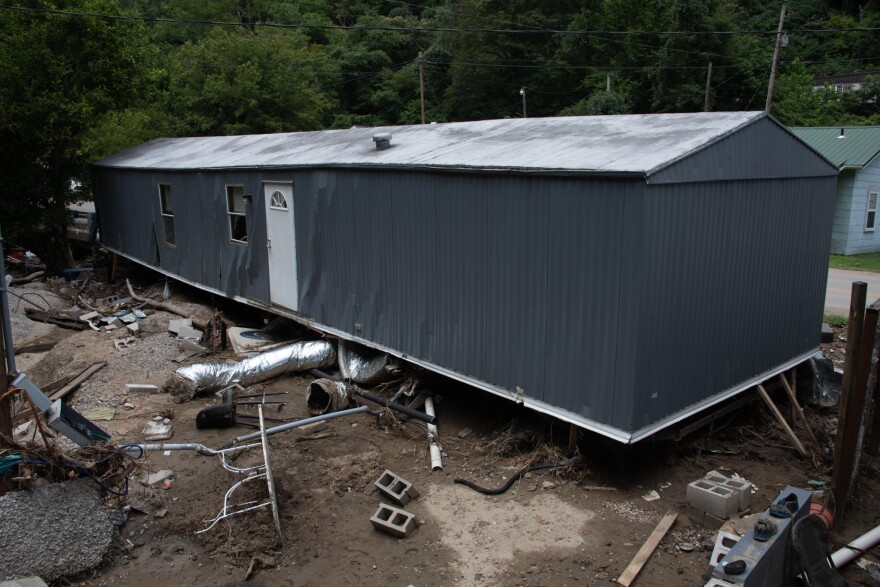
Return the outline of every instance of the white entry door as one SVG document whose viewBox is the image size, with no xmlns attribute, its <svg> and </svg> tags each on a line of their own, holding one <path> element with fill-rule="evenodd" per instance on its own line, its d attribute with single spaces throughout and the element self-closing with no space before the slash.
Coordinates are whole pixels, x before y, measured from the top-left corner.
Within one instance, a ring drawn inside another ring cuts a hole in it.
<svg viewBox="0 0 880 587">
<path fill-rule="evenodd" d="M 264 198 L 266 207 L 267 229 L 267 244 L 269 268 L 270 298 L 273 303 L 292 310 L 298 310 L 298 291 L 293 198 L 293 182 L 265 182 L 264 187 Z"/>
</svg>

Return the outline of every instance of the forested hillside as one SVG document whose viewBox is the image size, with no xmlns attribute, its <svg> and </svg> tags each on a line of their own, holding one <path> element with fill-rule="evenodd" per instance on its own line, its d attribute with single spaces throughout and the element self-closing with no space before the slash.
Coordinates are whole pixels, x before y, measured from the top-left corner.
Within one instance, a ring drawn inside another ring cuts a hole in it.
<svg viewBox="0 0 880 587">
<path fill-rule="evenodd" d="M 709 110 L 760 110 L 764 107 L 781 3 L 761 0 L 351 0 L 26 0 L 1 3 L 0 21 L 0 94 L 3 104 L 0 155 L 6 179 L 0 189 L 0 214 L 13 233 L 23 230 L 13 218 L 27 218 L 26 227 L 63 221 L 63 202 L 82 197 L 68 180 L 78 178 L 88 190 L 86 167 L 89 161 L 159 136 L 253 133 L 349 127 L 353 125 L 414 124 L 421 120 L 419 68 L 423 66 L 426 120 L 439 122 L 523 116 L 523 88 L 528 116 L 703 111 L 710 62 Z M 880 124 L 880 80 L 873 78 L 859 92 L 812 91 L 812 76 L 880 71 L 880 0 L 794 0 L 788 4 L 772 113 L 789 125 Z"/>
</svg>

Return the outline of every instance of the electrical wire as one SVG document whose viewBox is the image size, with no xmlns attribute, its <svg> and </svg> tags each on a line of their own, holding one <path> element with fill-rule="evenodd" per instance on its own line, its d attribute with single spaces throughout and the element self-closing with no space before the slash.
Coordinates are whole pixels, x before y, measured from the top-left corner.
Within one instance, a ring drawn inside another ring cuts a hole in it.
<svg viewBox="0 0 880 587">
<path fill-rule="evenodd" d="M 391 31 L 419 33 L 439 33 L 546 34 L 575 36 L 604 34 L 625 36 L 633 35 L 686 36 L 738 35 L 777 35 L 777 30 L 719 30 L 709 31 L 605 30 L 534 29 L 504 29 L 453 27 L 406 27 L 367 25 L 325 25 L 310 23 L 239 22 L 193 19 L 184 19 L 87 12 L 0 4 L 0 9 L 32 13 L 94 18 L 122 21 L 135 21 L 168 24 L 179 24 L 253 28 L 258 27 L 296 29 L 339 30 L 343 31 L 366 30 Z M 839 28 L 805 29 L 787 29 L 786 33 L 820 34 L 846 32 L 880 32 L 880 27 L 844 27 Z"/>
</svg>

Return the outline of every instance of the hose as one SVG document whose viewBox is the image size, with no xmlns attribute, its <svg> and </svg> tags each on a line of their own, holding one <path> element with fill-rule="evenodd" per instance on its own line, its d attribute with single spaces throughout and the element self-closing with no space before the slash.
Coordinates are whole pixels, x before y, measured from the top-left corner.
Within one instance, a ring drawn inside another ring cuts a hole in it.
<svg viewBox="0 0 880 587">
<path fill-rule="evenodd" d="M 464 485 L 476 491 L 485 495 L 500 495 L 508 491 L 517 480 L 527 473 L 539 470 L 554 468 L 560 468 L 573 466 L 577 458 L 575 457 L 558 462 L 525 467 L 512 476 L 505 484 L 500 487 L 492 489 L 483 488 L 471 481 L 458 477 L 454 477 L 454 483 Z"/>
</svg>

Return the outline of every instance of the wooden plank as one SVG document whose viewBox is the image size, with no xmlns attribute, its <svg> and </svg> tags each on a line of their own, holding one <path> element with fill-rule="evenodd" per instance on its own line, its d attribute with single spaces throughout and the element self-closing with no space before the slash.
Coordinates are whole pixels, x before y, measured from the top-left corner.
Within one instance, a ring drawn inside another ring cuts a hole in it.
<svg viewBox="0 0 880 587">
<path fill-rule="evenodd" d="M 784 375 L 780 373 L 778 376 L 790 399 L 797 415 L 799 416 L 813 443 L 819 446 L 819 443 L 811 429 L 805 414 L 796 397 L 796 394 L 792 387 Z"/>
<path fill-rule="evenodd" d="M 57 342 L 51 342 L 49 343 L 40 343 L 28 345 L 16 348 L 14 352 L 15 355 L 23 354 L 28 353 L 33 353 L 44 352 L 50 350 L 56 346 Z"/>
<path fill-rule="evenodd" d="M 647 539 L 625 570 L 617 580 L 617 582 L 625 587 L 629 587 L 635 579 L 642 568 L 673 524 L 678 516 L 677 512 L 670 510 L 664 516 Z"/>
<path fill-rule="evenodd" d="M 568 444 L 568 454 L 574 454 L 574 452 L 578 447 L 580 436 L 580 427 L 572 423 L 570 424 Z"/>
<path fill-rule="evenodd" d="M 800 454 L 805 457 L 807 456 L 806 450 L 775 405 L 769 395 L 760 383 L 757 388 L 760 395 L 793 443 Z"/>
<path fill-rule="evenodd" d="M 64 397 L 77 388 L 83 382 L 106 365 L 106 362 L 100 362 L 92 365 L 82 372 L 69 383 L 48 397 L 53 402 Z"/>
</svg>

